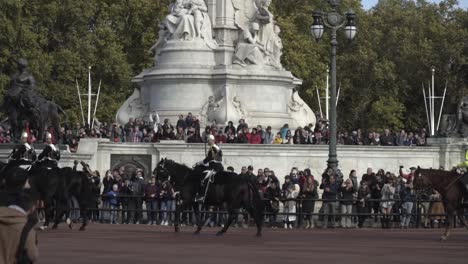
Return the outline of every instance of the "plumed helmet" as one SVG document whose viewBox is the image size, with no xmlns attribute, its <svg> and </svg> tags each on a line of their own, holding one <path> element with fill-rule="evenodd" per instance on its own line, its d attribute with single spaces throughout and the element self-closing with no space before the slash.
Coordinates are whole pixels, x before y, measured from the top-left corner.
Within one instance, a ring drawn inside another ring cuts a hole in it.
<svg viewBox="0 0 468 264">
<path fill-rule="evenodd" d="M 28 134 L 25 130 L 23 133 L 22 131 L 21 138 L 21 139 L 26 138 L 28 138 Z"/>
<path fill-rule="evenodd" d="M 214 141 L 215 139 L 216 138 L 212 135 L 209 135 L 208 137 L 208 141 Z"/>
<path fill-rule="evenodd" d="M 46 139 L 52 139 L 52 134 L 48 132 L 46 134 Z"/>
</svg>

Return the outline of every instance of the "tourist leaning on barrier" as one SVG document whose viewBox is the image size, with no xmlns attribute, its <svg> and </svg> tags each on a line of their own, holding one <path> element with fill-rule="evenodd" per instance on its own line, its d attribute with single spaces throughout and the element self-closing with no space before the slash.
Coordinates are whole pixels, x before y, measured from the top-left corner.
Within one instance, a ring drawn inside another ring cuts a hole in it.
<svg viewBox="0 0 468 264">
<path fill-rule="evenodd" d="M 342 214 L 341 219 L 341 227 L 344 228 L 350 228 L 352 227 L 351 218 L 352 211 L 353 197 L 353 191 L 354 193 L 352 182 L 350 179 L 347 179 L 340 188 L 339 190 L 339 194 L 341 213 Z"/>
<path fill-rule="evenodd" d="M 156 210 L 158 210 L 158 205 L 157 207 L 159 196 L 159 191 L 160 193 L 159 187 L 156 183 L 156 178 L 153 176 L 145 187 L 145 199 L 147 211 L 148 221 L 148 225 L 156 225 L 157 218 L 156 217 L 157 213 Z"/>
<path fill-rule="evenodd" d="M 401 228 L 408 228 L 411 220 L 412 211 L 415 199 L 411 181 L 408 181 L 405 185 L 405 187 L 400 195 L 401 196 L 402 204 Z"/>
<path fill-rule="evenodd" d="M 265 193 L 265 199 L 267 199 L 266 206 L 266 210 L 268 214 L 269 223 L 270 227 L 276 228 L 277 215 L 279 211 L 279 203 L 281 196 L 281 192 L 279 187 L 277 183 L 275 182 L 270 182 Z"/>
<path fill-rule="evenodd" d="M 381 191 L 381 197 L 382 201 L 380 202 L 380 206 L 383 214 L 381 222 L 382 226 L 382 228 L 390 228 L 390 217 L 389 215 L 391 214 L 394 203 L 393 198 L 394 200 L 395 189 L 394 185 L 393 180 L 392 178 L 387 178 L 385 183 Z"/>
<path fill-rule="evenodd" d="M 305 181 L 302 188 L 301 195 L 301 196 L 303 200 L 302 205 L 303 214 L 305 214 L 305 219 L 306 223 L 305 228 L 312 228 L 314 227 L 314 223 L 312 214 L 314 213 L 315 205 L 315 200 L 319 198 L 317 190 L 318 188 L 318 183 L 314 178 L 314 177 L 310 174 L 306 176 Z"/>
<path fill-rule="evenodd" d="M 334 176 L 330 176 L 328 180 L 324 178 L 319 188 L 324 190 L 322 195 L 323 203 L 323 214 L 324 212 L 323 228 L 328 228 L 328 219 L 331 215 L 332 226 L 335 227 L 335 216 L 336 212 L 335 210 L 337 202 L 336 201 L 338 193 L 339 186 L 336 181 Z"/>
<path fill-rule="evenodd" d="M 118 186 L 117 184 L 113 184 L 112 189 L 108 192 L 104 194 L 106 194 L 109 205 L 110 210 L 110 214 L 109 221 L 110 219 L 110 224 L 117 224 L 117 211 L 119 207 L 119 200 L 118 196 L 119 194 L 118 190 Z"/>
<path fill-rule="evenodd" d="M 360 186 L 358 192 L 357 198 L 358 200 L 357 204 L 358 220 L 358 228 L 362 228 L 366 219 L 367 219 L 368 215 L 371 211 L 371 205 L 369 201 L 370 197 L 370 190 L 368 186 L 368 182 L 367 181 L 363 181 Z"/>
<path fill-rule="evenodd" d="M 289 229 L 287 228 L 293 229 L 296 219 L 296 199 L 299 195 L 300 189 L 299 185 L 294 183 L 291 178 L 291 176 L 285 176 L 285 182 L 283 185 L 282 192 L 283 190 L 284 208 L 283 206 L 285 216 L 284 217 L 284 229 Z"/>
</svg>

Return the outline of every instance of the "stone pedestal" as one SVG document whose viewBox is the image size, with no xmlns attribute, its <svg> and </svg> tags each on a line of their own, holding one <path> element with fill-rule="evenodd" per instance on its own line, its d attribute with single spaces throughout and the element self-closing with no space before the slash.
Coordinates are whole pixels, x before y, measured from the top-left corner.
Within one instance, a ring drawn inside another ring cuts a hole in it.
<svg viewBox="0 0 468 264">
<path fill-rule="evenodd" d="M 132 80 L 140 87 L 124 104 L 117 114 L 117 122 L 124 124 L 131 117 L 145 119 L 155 110 L 162 119 L 168 118 L 174 122 L 180 114 L 186 115 L 189 111 L 201 120 L 201 125 L 210 124 L 215 120 L 219 124 L 223 125 L 230 121 L 236 122 L 242 118 L 252 126 L 260 124 L 277 129 L 288 123 L 290 127 L 304 126 L 315 122 L 315 114 L 292 89 L 303 82 L 278 65 L 282 47 L 278 29 L 271 13 L 269 23 L 262 24 L 255 43 L 246 44 L 249 28 L 254 23 L 261 23 L 255 16 L 257 7 L 249 2 L 237 1 L 235 6 L 231 0 L 210 0 L 205 2 L 208 10 L 203 16 L 210 19 L 212 25 L 210 29 L 212 33 L 201 36 L 192 35 L 190 14 L 181 16 L 174 9 L 162 24 L 159 38 L 156 47 L 155 66 L 145 70 Z M 184 27 L 189 30 L 181 35 L 180 27 L 175 31 L 180 34 L 173 34 L 166 28 L 164 22 L 175 28 L 178 21 L 186 21 Z M 236 51 L 242 41 L 244 58 L 238 64 L 234 64 Z M 207 40 L 207 35 L 212 35 L 213 39 Z M 242 18 L 248 13 L 252 16 Z M 259 61 L 254 60 L 258 55 Z M 264 5 L 265 10 L 269 7 Z"/>
</svg>

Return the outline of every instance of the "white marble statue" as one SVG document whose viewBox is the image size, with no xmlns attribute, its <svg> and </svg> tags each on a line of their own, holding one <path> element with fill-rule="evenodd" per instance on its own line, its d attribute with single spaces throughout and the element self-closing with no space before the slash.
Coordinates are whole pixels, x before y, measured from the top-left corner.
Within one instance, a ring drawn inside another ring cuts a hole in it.
<svg viewBox="0 0 468 264">
<path fill-rule="evenodd" d="M 135 89 L 133 93 L 123 104 L 118 111 L 116 115 L 116 119 L 117 123 L 123 125 L 128 122 L 130 118 L 144 118 L 147 113 L 149 108 L 148 104 L 143 102 L 142 97 L 141 99 L 140 89 Z"/>
<path fill-rule="evenodd" d="M 156 58 L 159 54 L 161 50 L 166 44 L 170 35 L 165 23 L 160 23 L 159 28 L 158 39 L 156 43 L 151 47 L 149 51 L 153 53 L 155 53 L 154 54 Z"/>
<path fill-rule="evenodd" d="M 293 119 L 294 123 L 293 125 L 296 126 L 302 126 L 300 127 L 307 125 L 311 123 L 314 124 L 316 123 L 316 117 L 314 113 L 313 112 L 298 94 L 296 88 L 291 91 L 290 101 L 289 99 L 288 106 L 290 114 Z"/>
<path fill-rule="evenodd" d="M 196 39 L 203 39 L 207 46 L 212 49 L 216 49 L 217 45 L 213 38 L 211 21 L 207 12 L 208 10 L 204 0 L 176 0 L 170 7 L 171 12 L 163 22 L 165 30 L 167 31 L 168 40 L 173 40 L 190 41 Z"/>
<path fill-rule="evenodd" d="M 203 124 L 209 124 L 213 122 L 217 122 L 221 121 L 217 119 L 219 119 L 218 111 L 222 102 L 223 102 L 224 98 L 219 99 L 217 102 L 214 96 L 209 96 L 208 101 L 203 105 L 199 114 L 200 114 L 200 122 Z"/>
<path fill-rule="evenodd" d="M 231 0 L 235 9 L 235 24 L 242 32 L 239 38 L 233 62 L 245 66 L 250 64 L 259 65 L 267 65 L 272 66 L 278 69 L 282 69 L 280 59 L 282 52 L 282 44 L 278 34 L 280 33 L 279 27 L 275 25 L 274 17 L 268 9 L 272 0 Z"/>
</svg>

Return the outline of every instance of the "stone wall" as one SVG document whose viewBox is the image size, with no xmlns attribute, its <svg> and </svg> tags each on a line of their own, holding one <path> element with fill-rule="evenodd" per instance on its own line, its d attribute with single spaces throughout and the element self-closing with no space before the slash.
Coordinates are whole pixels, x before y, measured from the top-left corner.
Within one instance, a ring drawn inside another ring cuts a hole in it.
<svg viewBox="0 0 468 264">
<path fill-rule="evenodd" d="M 467 143 L 459 143 L 455 144 L 442 144 L 425 147 L 386 147 L 364 146 L 338 146 L 337 150 L 340 168 L 346 177 L 352 169 L 357 170 L 358 175 L 362 175 L 368 167 L 389 171 L 397 173 L 400 165 L 407 167 L 416 166 L 437 168 L 441 166 L 449 168 L 463 161 Z M 90 164 L 91 168 L 96 168 L 103 175 L 111 166 L 112 155 L 123 155 L 136 158 L 131 162 L 140 163 L 151 163 L 142 167 L 152 171 L 161 158 L 169 158 L 190 166 L 203 159 L 205 151 L 205 144 L 187 144 L 183 142 L 171 141 L 156 144 L 148 143 L 113 143 L 103 139 L 82 139 L 77 153 L 72 154 L 62 150 L 62 157 L 61 166 L 72 166 L 74 160 L 82 160 Z M 253 165 L 255 169 L 267 167 L 275 171 L 276 175 L 281 179 L 290 171 L 291 167 L 297 167 L 301 169 L 310 168 L 314 175 L 319 176 L 325 168 L 328 155 L 328 145 L 259 145 L 237 144 L 226 144 L 221 146 L 224 154 L 224 167 L 233 166 L 238 173 L 242 166 Z M 13 147 L 4 145 L 0 149 L 0 158 L 5 160 Z"/>
<path fill-rule="evenodd" d="M 449 168 L 463 160 L 466 144 L 440 145 L 424 147 L 386 147 L 364 146 L 337 146 L 339 165 L 345 175 L 349 174 L 350 170 L 355 169 L 360 176 L 371 166 L 374 170 L 381 169 L 397 173 L 400 165 L 407 167 L 416 166 L 437 168 L 441 166 Z M 221 146 L 224 154 L 224 167 L 233 166 L 238 173 L 242 166 L 253 165 L 255 169 L 267 167 L 275 171 L 276 175 L 281 179 L 290 171 L 291 167 L 297 167 L 301 169 L 310 168 L 314 175 L 320 175 L 325 168 L 328 155 L 328 145 L 259 145 L 237 144 L 226 144 Z M 103 174 L 111 165 L 111 154 L 151 155 L 151 171 L 161 158 L 168 158 L 190 166 L 203 159 L 205 151 L 205 144 L 187 144 L 183 142 L 171 141 L 156 144 L 146 143 L 116 143 L 95 139 L 87 139 L 80 142 L 78 155 L 93 155 L 88 162 Z"/>
</svg>

